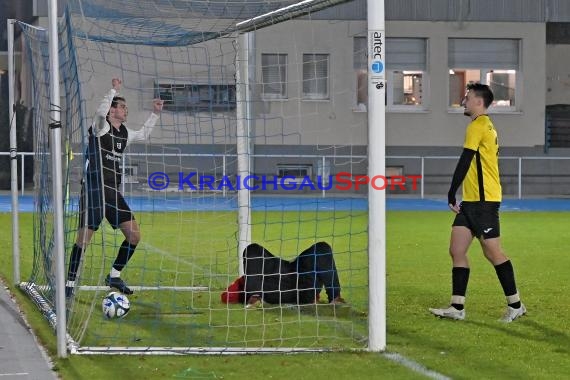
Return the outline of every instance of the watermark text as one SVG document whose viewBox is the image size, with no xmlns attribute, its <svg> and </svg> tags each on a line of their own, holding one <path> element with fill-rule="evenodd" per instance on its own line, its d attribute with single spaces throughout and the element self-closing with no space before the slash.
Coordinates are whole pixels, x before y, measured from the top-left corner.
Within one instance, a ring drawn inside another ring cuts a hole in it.
<svg viewBox="0 0 570 380">
<path fill-rule="evenodd" d="M 247 175 L 243 177 L 239 175 L 216 177 L 212 175 L 200 175 L 196 172 L 177 172 L 176 176 L 177 181 L 172 187 L 176 186 L 177 190 L 183 191 L 187 189 L 196 191 L 201 190 L 221 191 L 226 190 L 233 191 L 245 189 L 250 190 L 274 190 L 297 191 L 301 190 L 322 191 L 334 189 L 342 191 L 359 190 L 368 186 L 375 190 L 405 191 L 409 190 L 416 191 L 422 175 L 398 175 L 394 176 L 376 175 L 371 177 L 367 175 L 357 175 L 346 172 L 340 172 L 335 175 L 323 176 L 316 176 L 315 181 L 309 176 L 300 177 L 288 176 Z M 165 172 L 154 172 L 149 175 L 147 183 L 151 189 L 159 191 L 171 187 L 171 177 Z"/>
</svg>

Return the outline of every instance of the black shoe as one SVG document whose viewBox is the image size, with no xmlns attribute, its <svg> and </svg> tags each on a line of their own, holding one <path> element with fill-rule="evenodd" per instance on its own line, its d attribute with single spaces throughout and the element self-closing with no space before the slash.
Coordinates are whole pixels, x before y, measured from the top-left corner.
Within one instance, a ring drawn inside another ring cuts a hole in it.
<svg viewBox="0 0 570 380">
<path fill-rule="evenodd" d="M 121 292 L 128 295 L 133 294 L 133 292 L 120 277 L 110 277 L 110 275 L 106 275 L 108 276 L 105 279 L 105 284 L 109 286 L 110 287 L 118 289 Z"/>
</svg>

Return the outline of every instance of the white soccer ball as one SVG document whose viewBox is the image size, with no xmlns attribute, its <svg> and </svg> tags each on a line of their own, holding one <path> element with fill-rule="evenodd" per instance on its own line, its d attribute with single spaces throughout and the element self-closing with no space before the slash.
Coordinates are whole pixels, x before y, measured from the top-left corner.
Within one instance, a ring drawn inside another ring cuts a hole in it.
<svg viewBox="0 0 570 380">
<path fill-rule="evenodd" d="M 111 292 L 103 299 L 102 306 L 104 316 L 108 319 L 116 319 L 125 317 L 128 313 L 130 309 L 130 302 L 127 297 L 123 294 L 118 292 Z"/>
</svg>

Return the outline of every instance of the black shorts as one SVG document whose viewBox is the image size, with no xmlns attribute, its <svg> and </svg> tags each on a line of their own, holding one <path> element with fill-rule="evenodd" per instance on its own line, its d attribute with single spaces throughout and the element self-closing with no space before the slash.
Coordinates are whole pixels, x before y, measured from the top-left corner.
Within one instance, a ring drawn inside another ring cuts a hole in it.
<svg viewBox="0 0 570 380">
<path fill-rule="evenodd" d="M 475 237 L 485 239 L 496 238 L 500 236 L 500 229 L 499 214 L 500 202 L 462 202 L 460 206 L 460 213 L 456 215 L 453 226 L 461 226 L 469 228 Z"/>
<path fill-rule="evenodd" d="M 109 186 L 103 185 L 104 191 L 102 191 L 100 183 L 94 183 L 91 181 L 83 182 L 80 201 L 80 210 L 79 227 L 87 227 L 95 231 L 99 228 L 104 216 L 115 230 L 124 222 L 135 220 L 134 215 L 120 192 L 114 188 Z M 85 225 L 85 216 L 87 216 L 87 222 Z M 104 205 L 104 215 L 103 212 L 103 203 Z"/>
</svg>

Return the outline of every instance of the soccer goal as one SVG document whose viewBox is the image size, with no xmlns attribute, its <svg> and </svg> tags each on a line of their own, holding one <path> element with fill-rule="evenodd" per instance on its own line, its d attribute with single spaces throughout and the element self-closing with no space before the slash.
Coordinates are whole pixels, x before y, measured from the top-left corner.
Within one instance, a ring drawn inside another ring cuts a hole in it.
<svg viewBox="0 0 570 380">
<path fill-rule="evenodd" d="M 25 280 L 19 285 L 29 294 L 55 328 L 56 324 L 56 253 L 54 249 L 54 207 L 52 185 L 54 171 L 61 168 L 66 271 L 79 228 L 82 183 L 86 177 L 87 134 L 102 98 L 111 89 L 113 77 L 123 80 L 119 93 L 128 105 L 127 127 L 137 131 L 153 111 L 152 99 L 160 98 L 165 103 L 151 135 L 144 141 L 130 143 L 120 158 L 121 177 L 120 188 L 140 227 L 141 240 L 121 276 L 135 293 L 128 296 L 131 308 L 125 318 L 106 319 L 100 304 L 111 289 L 104 283 L 125 237 L 104 220 L 82 255 L 74 294 L 66 303 L 67 348 L 74 354 L 125 354 L 251 353 L 385 349 L 384 192 L 371 190 L 362 180 L 367 175 L 384 173 L 383 1 L 367 8 L 379 22 L 371 29 L 365 1 L 335 0 L 278 1 L 274 0 L 70 0 L 58 27 L 63 167 L 55 169 L 50 158 L 50 77 L 46 29 L 17 22 L 23 41 L 21 83 L 30 83 L 30 97 L 22 90 L 22 100 L 33 112 L 35 149 L 34 166 L 35 201 L 33 258 L 20 260 Z M 257 242 L 282 259 L 291 260 L 310 245 L 323 241 L 332 247 L 345 304 L 328 304 L 324 290 L 318 302 L 307 304 L 264 304 L 246 309 L 243 303 L 222 303 L 221 294 L 244 271 L 241 253 L 248 244 Z M 381 121 L 374 129 L 367 126 L 373 114 Z M 355 7 L 363 7 L 361 18 Z"/>
</svg>

